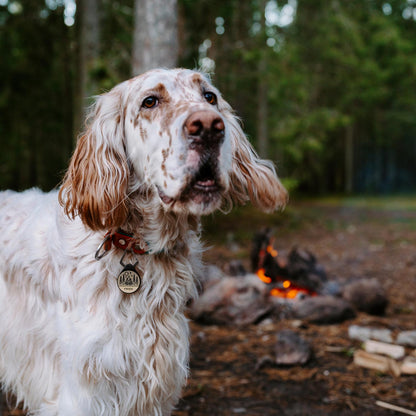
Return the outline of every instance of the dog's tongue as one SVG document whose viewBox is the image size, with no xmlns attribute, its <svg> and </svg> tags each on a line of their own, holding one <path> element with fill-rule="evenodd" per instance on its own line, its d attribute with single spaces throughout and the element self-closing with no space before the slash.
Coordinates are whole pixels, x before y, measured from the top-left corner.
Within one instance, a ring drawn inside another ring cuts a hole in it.
<svg viewBox="0 0 416 416">
<path fill-rule="evenodd" d="M 206 179 L 208 180 L 203 180 L 197 181 L 197 183 L 198 185 L 206 187 L 210 187 L 215 185 L 215 180 L 211 179 Z"/>
</svg>

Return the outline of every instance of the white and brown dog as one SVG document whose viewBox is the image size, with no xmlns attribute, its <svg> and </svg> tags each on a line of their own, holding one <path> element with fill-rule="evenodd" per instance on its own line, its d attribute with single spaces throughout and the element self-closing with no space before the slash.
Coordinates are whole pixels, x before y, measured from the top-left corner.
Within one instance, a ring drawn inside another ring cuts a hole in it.
<svg viewBox="0 0 416 416">
<path fill-rule="evenodd" d="M 199 217 L 220 208 L 249 200 L 261 209 L 271 211 L 285 204 L 287 195 L 270 162 L 259 159 L 244 135 L 230 107 L 205 76 L 198 72 L 183 69 L 169 70 L 156 69 L 123 83 L 98 98 L 89 117 L 85 134 L 80 137 L 60 191 L 45 194 L 35 189 L 20 193 L 7 191 L 0 194 L 0 380 L 4 389 L 14 393 L 33 415 L 86 416 L 156 416 L 169 415 L 180 396 L 188 371 L 188 327 L 184 312 L 185 302 L 195 294 L 194 276 L 200 266 Z"/>
</svg>

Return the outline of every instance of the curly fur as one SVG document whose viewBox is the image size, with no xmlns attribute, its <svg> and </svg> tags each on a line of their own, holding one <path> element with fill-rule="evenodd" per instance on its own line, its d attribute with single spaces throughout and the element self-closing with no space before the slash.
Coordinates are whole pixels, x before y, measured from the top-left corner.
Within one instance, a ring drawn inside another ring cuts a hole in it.
<svg viewBox="0 0 416 416">
<path fill-rule="evenodd" d="M 188 327 L 184 312 L 185 302 L 196 294 L 194 277 L 200 268 L 199 218 L 230 201 L 242 203 L 248 200 L 268 212 L 285 204 L 286 194 L 270 162 L 260 160 L 245 137 L 231 109 L 205 76 L 196 71 L 180 70 L 154 70 L 125 82 L 99 97 L 89 116 L 86 131 L 79 140 L 60 191 L 45 193 L 35 189 L 19 193 L 8 191 L 0 193 L 0 349 L 0 379 L 5 389 L 14 393 L 33 415 L 86 416 L 169 416 L 180 395 L 188 370 Z M 127 296 L 118 289 L 116 279 L 121 270 L 120 261 L 123 251 L 114 248 L 98 262 L 93 256 L 107 231 L 119 228 L 134 234 L 150 252 L 137 258 L 131 256 L 142 276 L 142 286 L 138 292 Z M 216 144 L 194 151 L 184 126 L 195 111 L 209 112 L 210 117 L 218 117 L 224 121 L 224 138 Z M 219 185 L 213 190 L 200 179 L 198 191 L 188 192 L 207 160 L 212 165 L 207 183 Z M 141 103 L 149 95 L 158 97 L 158 106 L 145 109 Z M 206 90 L 216 93 L 218 100 L 213 106 L 203 98 Z"/>
</svg>

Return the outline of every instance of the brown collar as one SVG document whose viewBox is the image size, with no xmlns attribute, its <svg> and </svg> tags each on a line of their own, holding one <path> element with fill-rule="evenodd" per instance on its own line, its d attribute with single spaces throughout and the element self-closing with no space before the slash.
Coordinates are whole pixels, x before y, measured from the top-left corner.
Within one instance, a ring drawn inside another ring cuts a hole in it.
<svg viewBox="0 0 416 416">
<path fill-rule="evenodd" d="M 105 236 L 103 241 L 96 252 L 95 257 L 98 260 L 105 256 L 111 249 L 113 244 L 117 248 L 126 251 L 131 251 L 136 254 L 140 255 L 149 253 L 149 251 L 141 248 L 140 245 L 140 241 L 132 235 L 120 229 L 114 232 L 109 231 Z"/>
</svg>

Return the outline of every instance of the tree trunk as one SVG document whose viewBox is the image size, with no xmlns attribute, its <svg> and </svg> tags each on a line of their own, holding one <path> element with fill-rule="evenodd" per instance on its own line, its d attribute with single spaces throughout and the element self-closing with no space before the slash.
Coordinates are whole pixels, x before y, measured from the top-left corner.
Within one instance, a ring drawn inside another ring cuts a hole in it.
<svg viewBox="0 0 416 416">
<path fill-rule="evenodd" d="M 349 194 L 353 192 L 354 168 L 354 150 L 353 129 L 353 125 L 349 125 L 346 129 L 345 142 L 345 192 Z"/>
<path fill-rule="evenodd" d="M 132 54 L 132 72 L 134 76 L 156 67 L 161 67 L 172 68 L 176 66 L 178 55 L 178 21 L 177 0 L 135 0 L 133 49 Z"/>
<path fill-rule="evenodd" d="M 99 16 L 99 0 L 77 0 L 77 14 L 78 50 L 78 62 L 77 81 L 74 100 L 75 109 L 74 114 L 74 128 L 76 132 L 80 131 L 85 114 L 85 110 L 89 103 L 86 99 L 97 93 L 97 87 L 92 73 L 99 55 L 100 48 L 99 35 L 100 31 Z"/>
<path fill-rule="evenodd" d="M 257 71 L 258 71 L 257 100 L 257 147 L 260 157 L 267 157 L 268 151 L 268 96 L 267 73 L 267 55 L 265 50 L 266 46 L 266 38 L 265 33 L 266 27 L 265 16 L 266 0 L 262 0 L 260 3 L 260 10 L 262 15 L 261 24 L 262 28 L 260 37 L 262 42 L 260 46 L 260 54 Z"/>
<path fill-rule="evenodd" d="M 258 70 L 258 80 L 257 103 L 257 146 L 258 152 L 261 157 L 267 157 L 268 153 L 268 88 L 266 78 L 266 60 L 263 53 L 263 55 L 260 59 Z"/>
</svg>

